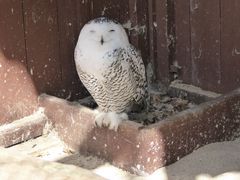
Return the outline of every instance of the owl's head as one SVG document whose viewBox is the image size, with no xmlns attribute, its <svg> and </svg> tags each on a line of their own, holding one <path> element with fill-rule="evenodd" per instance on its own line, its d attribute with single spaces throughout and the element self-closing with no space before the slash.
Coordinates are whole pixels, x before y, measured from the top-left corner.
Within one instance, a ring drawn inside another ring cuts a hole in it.
<svg viewBox="0 0 240 180">
<path fill-rule="evenodd" d="M 104 49 L 108 50 L 122 47 L 126 47 L 129 43 L 128 37 L 126 33 L 126 32 L 121 24 L 113 20 L 111 20 L 105 17 L 101 17 L 92 20 L 85 24 L 80 33 L 79 38 L 79 45 L 83 47 L 88 47 L 100 49 Z"/>
</svg>

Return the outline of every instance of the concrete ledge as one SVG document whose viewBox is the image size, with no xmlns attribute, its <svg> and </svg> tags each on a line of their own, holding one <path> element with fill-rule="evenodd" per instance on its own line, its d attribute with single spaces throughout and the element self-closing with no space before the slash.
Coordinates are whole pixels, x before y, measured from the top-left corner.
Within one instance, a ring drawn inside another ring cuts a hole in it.
<svg viewBox="0 0 240 180">
<path fill-rule="evenodd" d="M 131 121 L 126 121 L 121 124 L 117 132 L 111 131 L 106 128 L 100 128 L 94 127 L 93 112 L 89 109 L 79 105 L 73 104 L 61 99 L 46 95 L 40 96 L 39 101 L 40 105 L 45 108 L 45 112 L 50 121 L 53 123 L 61 139 L 73 149 L 79 151 L 84 154 L 93 154 L 106 159 L 115 165 L 136 174 L 147 174 L 152 172 L 161 167 L 174 162 L 198 148 L 206 144 L 219 141 L 229 140 L 237 136 L 240 128 L 240 88 L 226 95 L 202 104 L 192 109 L 186 110 L 160 122 L 146 127 Z"/>
<path fill-rule="evenodd" d="M 191 101 L 197 104 L 198 104 L 209 101 L 218 97 L 222 95 L 220 94 L 209 91 L 206 91 L 198 87 L 191 85 L 182 83 L 178 81 L 173 81 L 170 85 L 168 89 L 168 93 L 172 96 L 179 97 L 190 100 Z"/>
<path fill-rule="evenodd" d="M 31 115 L 18 120 L 14 121 L 11 123 L 0 126 L 0 146 L 6 147 L 25 141 L 39 136 L 43 134 L 44 128 L 47 122 L 47 118 L 44 114 L 43 108 L 42 110 L 41 107 L 38 111 Z"/>
<path fill-rule="evenodd" d="M 0 89 L 0 126 L 7 123 L 11 123 L 14 121 L 30 115 L 38 109 L 38 101 L 37 101 L 39 94 L 36 89 L 33 81 L 31 76 L 28 72 L 25 66 L 19 61 L 6 59 L 0 49 L 0 78 L 1 82 Z"/>
</svg>

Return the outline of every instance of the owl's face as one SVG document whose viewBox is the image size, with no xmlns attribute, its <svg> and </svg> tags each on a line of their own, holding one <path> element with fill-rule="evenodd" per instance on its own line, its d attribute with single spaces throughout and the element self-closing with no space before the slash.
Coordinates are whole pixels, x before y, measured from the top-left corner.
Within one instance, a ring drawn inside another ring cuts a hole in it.
<svg viewBox="0 0 240 180">
<path fill-rule="evenodd" d="M 80 33 L 79 40 L 80 45 L 84 47 L 89 47 L 89 46 L 94 49 L 105 50 L 109 50 L 122 47 L 126 47 L 129 43 L 127 35 L 124 29 L 120 24 L 116 22 L 103 17 L 92 20 L 84 26 Z"/>
</svg>

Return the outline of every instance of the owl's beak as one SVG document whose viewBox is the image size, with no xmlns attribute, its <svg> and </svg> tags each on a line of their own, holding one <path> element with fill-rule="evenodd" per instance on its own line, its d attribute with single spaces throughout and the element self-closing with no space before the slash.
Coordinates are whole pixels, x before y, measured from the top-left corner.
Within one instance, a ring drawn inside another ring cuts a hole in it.
<svg viewBox="0 0 240 180">
<path fill-rule="evenodd" d="M 101 36 L 101 39 L 100 42 L 102 46 L 104 42 L 103 36 Z"/>
</svg>

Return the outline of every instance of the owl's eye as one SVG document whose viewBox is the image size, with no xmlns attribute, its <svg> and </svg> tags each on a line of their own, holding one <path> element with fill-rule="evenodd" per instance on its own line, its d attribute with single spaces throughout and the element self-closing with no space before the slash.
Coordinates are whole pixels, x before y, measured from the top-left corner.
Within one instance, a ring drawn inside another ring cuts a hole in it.
<svg viewBox="0 0 240 180">
<path fill-rule="evenodd" d="M 116 30 L 113 29 L 109 30 L 109 32 L 116 32 L 114 31 Z"/>
<path fill-rule="evenodd" d="M 90 30 L 90 33 L 95 33 L 97 31 L 93 30 Z"/>
</svg>

